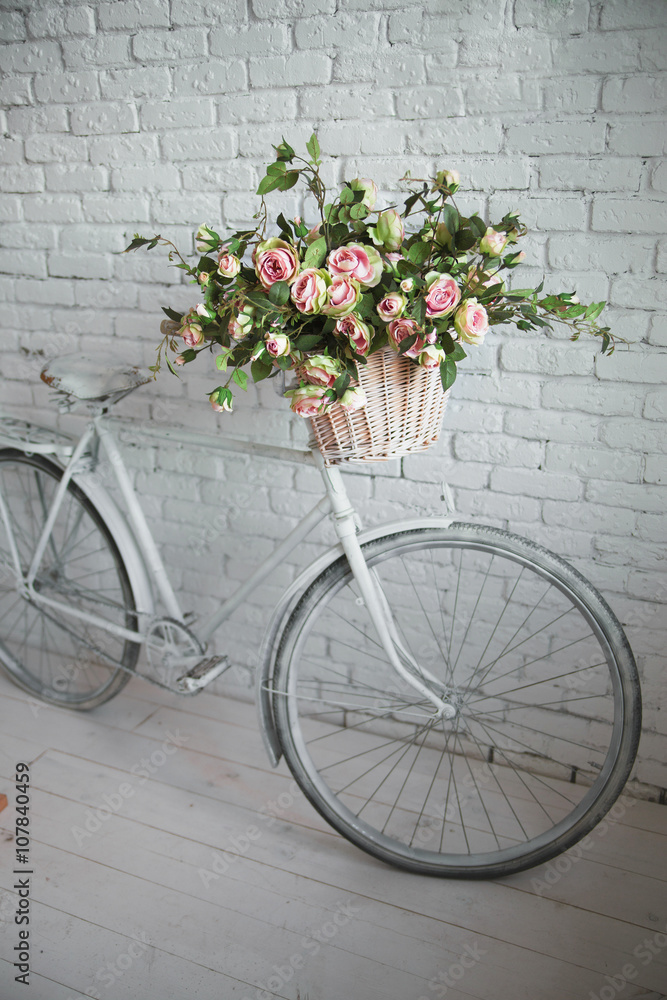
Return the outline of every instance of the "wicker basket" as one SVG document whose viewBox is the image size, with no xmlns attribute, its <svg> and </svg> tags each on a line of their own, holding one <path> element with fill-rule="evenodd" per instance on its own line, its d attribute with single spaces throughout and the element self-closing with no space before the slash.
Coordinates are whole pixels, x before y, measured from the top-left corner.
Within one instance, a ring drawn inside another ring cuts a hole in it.
<svg viewBox="0 0 667 1000">
<path fill-rule="evenodd" d="M 337 403 L 326 413 L 311 419 L 311 425 L 317 445 L 327 463 L 384 461 L 413 452 L 424 451 L 438 439 L 448 393 L 443 392 L 439 369 L 429 371 L 419 367 L 389 347 L 370 355 L 367 364 L 358 366 L 358 384 L 365 390 L 366 404 L 361 410 L 347 411 Z"/>
</svg>

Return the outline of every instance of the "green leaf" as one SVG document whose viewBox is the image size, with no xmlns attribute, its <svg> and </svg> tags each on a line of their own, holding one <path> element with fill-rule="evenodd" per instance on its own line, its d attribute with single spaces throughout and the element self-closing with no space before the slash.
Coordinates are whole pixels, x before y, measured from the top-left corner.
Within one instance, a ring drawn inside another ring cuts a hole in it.
<svg viewBox="0 0 667 1000">
<path fill-rule="evenodd" d="M 169 318 L 175 322 L 181 323 L 183 318 L 183 314 L 172 309 L 166 307 L 162 307 L 162 310 L 167 316 Z"/>
<path fill-rule="evenodd" d="M 282 213 L 280 213 L 277 218 L 277 222 L 281 229 L 287 233 L 291 233 L 292 227 L 291 223 L 288 222 Z"/>
<path fill-rule="evenodd" d="M 408 215 L 415 204 L 419 200 L 420 194 L 416 193 L 407 198 L 404 204 L 405 208 L 404 216 Z"/>
<path fill-rule="evenodd" d="M 260 360 L 256 360 L 251 363 L 251 372 L 254 382 L 258 382 L 268 377 L 273 372 L 273 366 Z"/>
<path fill-rule="evenodd" d="M 304 268 L 319 268 L 325 258 L 327 250 L 326 237 L 320 237 L 310 245 L 305 255 L 304 262 Z"/>
<path fill-rule="evenodd" d="M 153 248 L 161 237 L 160 236 L 156 236 L 150 239 L 143 238 L 136 234 L 129 246 L 122 252 L 126 253 L 145 245 L 150 244 L 149 249 Z"/>
<path fill-rule="evenodd" d="M 460 218 L 458 212 L 454 206 L 447 202 L 445 202 L 442 207 L 440 215 L 440 222 L 443 223 L 452 237 L 456 234 L 460 226 Z"/>
<path fill-rule="evenodd" d="M 272 176 L 283 175 L 286 171 L 286 167 L 285 162 L 281 161 L 277 161 L 268 165 L 266 169 L 266 174 Z"/>
<path fill-rule="evenodd" d="M 592 303 L 587 309 L 584 317 L 586 320 L 593 321 L 598 318 L 601 313 L 606 306 L 606 302 L 601 302 L 597 303 Z"/>
<path fill-rule="evenodd" d="M 440 370 L 442 385 L 445 392 L 453 385 L 457 375 L 457 370 L 456 363 L 450 355 L 440 364 Z"/>
<path fill-rule="evenodd" d="M 346 205 L 353 205 L 355 200 L 353 191 L 349 186 L 344 186 L 340 194 L 340 200 L 341 204 Z"/>
<path fill-rule="evenodd" d="M 285 191 L 295 186 L 299 178 L 300 171 L 296 170 L 287 172 L 281 180 L 278 186 L 281 191 Z"/>
<path fill-rule="evenodd" d="M 263 195 L 279 187 L 283 181 L 283 175 L 272 176 L 268 175 L 261 180 L 256 192 L 259 195 Z"/>
<path fill-rule="evenodd" d="M 292 365 L 292 359 L 288 356 L 283 356 L 275 359 L 275 363 L 280 369 L 285 370 L 289 369 Z"/>
<path fill-rule="evenodd" d="M 333 388 L 338 399 L 342 396 L 347 389 L 351 380 L 350 372 L 345 372 L 337 378 L 333 384 Z"/>
<path fill-rule="evenodd" d="M 604 333 L 602 338 L 602 342 L 601 353 L 605 354 L 610 344 L 610 336 L 608 333 Z"/>
<path fill-rule="evenodd" d="M 247 374 L 243 371 L 238 368 L 234 370 L 232 377 L 233 381 L 243 390 L 247 390 L 247 386 L 248 378 Z"/>
<path fill-rule="evenodd" d="M 431 255 L 431 244 L 419 241 L 411 245 L 407 252 L 408 259 L 418 265 L 422 264 Z"/>
<path fill-rule="evenodd" d="M 166 350 L 165 351 L 165 359 L 167 363 L 169 369 L 176 377 L 180 378 L 180 376 L 170 359 Z"/>
<path fill-rule="evenodd" d="M 294 348 L 300 351 L 308 351 L 318 346 L 322 339 L 320 334 L 304 334 L 294 339 L 293 344 Z"/>
<path fill-rule="evenodd" d="M 413 334 L 401 341 L 399 345 L 399 353 L 402 354 L 406 351 L 412 347 L 418 338 L 418 334 Z"/>
<path fill-rule="evenodd" d="M 424 298 L 420 297 L 415 300 L 413 308 L 413 315 L 418 325 L 423 326 L 425 321 L 426 313 L 426 302 Z"/>
<path fill-rule="evenodd" d="M 284 305 L 288 302 L 290 294 L 290 289 L 288 283 L 284 281 L 278 281 L 270 286 L 268 296 L 269 300 L 274 304 L 278 306 Z"/>
<path fill-rule="evenodd" d="M 477 237 L 468 229 L 461 229 L 457 234 L 455 240 L 455 246 L 458 251 L 466 251 L 472 249 L 477 242 Z"/>
<path fill-rule="evenodd" d="M 229 353 L 225 352 L 220 354 L 216 357 L 216 367 L 220 370 L 224 372 L 227 368 L 229 360 Z"/>
<path fill-rule="evenodd" d="M 460 343 L 456 343 L 454 346 L 454 350 L 448 355 L 454 362 L 458 362 L 466 358 L 467 354 Z"/>
<path fill-rule="evenodd" d="M 211 258 L 207 256 L 201 256 L 199 261 L 197 267 L 200 272 L 204 272 L 211 273 L 217 270 L 217 263 Z"/>
<path fill-rule="evenodd" d="M 359 221 L 367 217 L 369 213 L 369 211 L 365 205 L 361 204 L 353 204 L 350 210 L 350 215 L 353 220 Z"/>
<path fill-rule="evenodd" d="M 468 220 L 469 228 L 475 233 L 477 237 L 481 239 L 485 234 L 487 226 L 485 222 L 477 216 L 473 215 Z"/>
<path fill-rule="evenodd" d="M 317 162 L 320 156 L 321 151 L 317 136 L 314 132 L 306 144 L 306 147 L 313 161 Z"/>
</svg>

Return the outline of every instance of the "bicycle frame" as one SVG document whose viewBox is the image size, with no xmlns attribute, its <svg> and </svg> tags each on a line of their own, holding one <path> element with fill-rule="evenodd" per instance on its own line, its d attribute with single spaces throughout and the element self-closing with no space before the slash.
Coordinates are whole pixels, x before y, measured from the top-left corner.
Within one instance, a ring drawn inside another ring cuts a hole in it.
<svg viewBox="0 0 667 1000">
<path fill-rule="evenodd" d="M 326 467 L 319 450 L 312 448 L 311 459 L 322 475 L 326 494 L 237 590 L 215 613 L 198 623 L 197 635 L 204 645 L 220 626 L 245 599 L 324 518 L 331 514 L 340 545 L 334 556 L 345 554 L 382 645 L 395 670 L 435 707 L 439 716 L 448 718 L 455 714 L 455 709 L 418 678 L 436 681 L 425 669 L 414 663 L 402 647 L 377 578 L 367 567 L 357 534 L 358 526 L 357 515 L 350 502 L 339 471 L 336 467 Z M 131 482 L 120 451 L 103 413 L 99 413 L 89 423 L 67 462 L 27 573 L 23 576 L 5 505 L 0 492 L 0 513 L 9 538 L 10 549 L 20 590 L 35 604 L 41 604 L 105 630 L 127 640 L 146 644 L 148 638 L 144 632 L 129 629 L 45 596 L 34 588 L 34 581 L 70 480 L 76 481 L 82 458 L 91 444 L 98 439 L 108 456 L 113 473 L 124 500 L 139 551 L 143 559 L 152 587 L 157 590 L 170 617 L 183 622 L 183 614 L 168 578 L 166 570 Z M 289 457 L 289 450 L 264 445 L 261 449 L 263 454 L 281 459 Z M 246 450 L 253 452 L 252 443 L 246 443 Z M 410 670 L 401 661 L 407 660 Z M 385 525 L 381 534 L 388 533 Z"/>
</svg>

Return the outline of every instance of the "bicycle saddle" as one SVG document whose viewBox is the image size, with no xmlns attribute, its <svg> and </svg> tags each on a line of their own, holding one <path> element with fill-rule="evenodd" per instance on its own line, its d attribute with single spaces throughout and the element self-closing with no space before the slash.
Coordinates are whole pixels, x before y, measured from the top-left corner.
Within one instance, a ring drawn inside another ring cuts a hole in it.
<svg viewBox="0 0 667 1000">
<path fill-rule="evenodd" d="M 100 354 L 95 357 L 75 354 L 67 354 L 50 361 L 41 372 L 41 379 L 52 388 L 59 392 L 87 401 L 104 400 L 126 393 L 151 380 L 150 373 L 136 366 L 119 366 L 116 359 L 111 355 Z"/>
</svg>

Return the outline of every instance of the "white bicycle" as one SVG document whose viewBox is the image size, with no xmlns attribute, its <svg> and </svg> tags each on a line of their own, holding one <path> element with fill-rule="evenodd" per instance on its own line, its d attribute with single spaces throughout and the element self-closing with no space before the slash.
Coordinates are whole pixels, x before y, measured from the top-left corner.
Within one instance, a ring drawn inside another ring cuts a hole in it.
<svg viewBox="0 0 667 1000">
<path fill-rule="evenodd" d="M 148 379 L 139 371 L 72 356 L 55 361 L 41 374 L 67 405 L 89 405 L 91 419 L 79 440 L 8 417 L 0 420 L 0 665 L 21 688 L 50 703 L 74 709 L 92 709 L 116 695 L 134 674 L 181 694 L 196 694 L 228 666 L 226 657 L 205 655 L 207 643 L 220 625 L 321 519 L 332 516 L 339 543 L 310 565 L 286 591 L 272 614 L 261 648 L 257 681 L 261 730 L 273 765 L 283 756 L 308 800 L 337 831 L 378 859 L 415 872 L 450 877 L 498 877 L 543 863 L 583 838 L 612 806 L 630 774 L 640 734 L 640 691 L 634 659 L 621 626 L 600 594 L 577 572 L 545 548 L 504 531 L 442 517 L 419 518 L 361 531 L 337 467 L 327 467 L 316 448 L 310 453 L 228 442 L 258 455 L 314 462 L 322 474 L 325 495 L 215 615 L 200 621 L 182 613 L 129 478 L 107 415 L 115 403 Z M 122 514 L 96 475 L 102 452 L 109 461 L 127 510 Z"/>
</svg>

